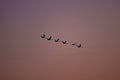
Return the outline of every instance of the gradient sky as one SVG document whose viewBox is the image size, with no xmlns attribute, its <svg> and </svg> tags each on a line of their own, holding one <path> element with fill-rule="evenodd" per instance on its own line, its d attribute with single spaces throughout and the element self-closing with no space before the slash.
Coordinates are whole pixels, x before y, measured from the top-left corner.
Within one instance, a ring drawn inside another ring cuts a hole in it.
<svg viewBox="0 0 120 80">
<path fill-rule="evenodd" d="M 0 17 L 1 22 L 0 27 L 0 80 L 120 80 L 120 0 L 1 0 L 0 3 L 1 10 Z M 43 40 L 39 36 L 43 34 L 44 32 L 48 36 L 52 35 L 55 39 L 59 38 L 62 40 L 67 40 L 71 43 L 76 42 L 82 43 L 84 45 L 87 41 L 87 46 L 84 48 L 78 48 L 66 45 L 60 43 L 56 43 L 52 41 Z"/>
</svg>

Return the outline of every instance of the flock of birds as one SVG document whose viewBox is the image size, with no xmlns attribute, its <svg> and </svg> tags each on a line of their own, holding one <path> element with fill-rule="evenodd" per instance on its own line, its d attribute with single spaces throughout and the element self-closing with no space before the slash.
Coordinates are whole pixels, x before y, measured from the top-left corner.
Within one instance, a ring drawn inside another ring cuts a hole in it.
<svg viewBox="0 0 120 80">
<path fill-rule="evenodd" d="M 62 42 L 63 44 L 67 44 L 69 43 L 65 40 L 66 41 L 62 41 L 58 38 L 59 39 L 52 39 L 52 36 L 51 36 L 47 38 L 45 34 L 41 35 L 43 36 L 39 36 L 43 39 L 46 39 L 50 41 L 50 40 L 54 40 L 56 42 Z M 81 44 L 74 43 L 69 45 L 75 46 L 79 48 L 83 47 L 82 46 Z"/>
</svg>

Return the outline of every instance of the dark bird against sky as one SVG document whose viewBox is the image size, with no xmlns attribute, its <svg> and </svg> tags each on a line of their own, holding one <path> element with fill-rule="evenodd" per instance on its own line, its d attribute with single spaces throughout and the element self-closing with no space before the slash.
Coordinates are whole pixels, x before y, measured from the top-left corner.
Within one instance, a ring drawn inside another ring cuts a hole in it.
<svg viewBox="0 0 120 80">
<path fill-rule="evenodd" d="M 54 40 L 56 41 L 54 42 L 59 42 L 59 38 Z"/>
<path fill-rule="evenodd" d="M 52 40 L 52 36 L 48 37 L 50 38 L 47 38 L 47 40 Z"/>
<path fill-rule="evenodd" d="M 45 34 L 44 33 L 41 37 L 40 35 L 41 38 L 45 38 Z"/>
<path fill-rule="evenodd" d="M 67 44 L 67 41 L 66 40 L 61 42 L 64 44 Z"/>
</svg>

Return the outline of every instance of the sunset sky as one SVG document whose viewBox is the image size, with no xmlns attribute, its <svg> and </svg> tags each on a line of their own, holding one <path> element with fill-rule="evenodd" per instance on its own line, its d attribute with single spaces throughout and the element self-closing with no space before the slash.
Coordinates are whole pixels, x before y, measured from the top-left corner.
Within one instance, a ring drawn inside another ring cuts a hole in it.
<svg viewBox="0 0 120 80">
<path fill-rule="evenodd" d="M 0 61 L 0 80 L 120 80 L 120 0 L 1 0 L 0 3 Z M 48 41 L 40 38 L 41 34 L 46 34 L 48 38 L 51 35 L 55 39 L 59 38 L 62 40 L 66 40 L 70 43 L 75 43 L 73 42 L 79 43 L 87 47 L 79 48 L 68 45 L 65 45 L 61 43 L 56 43 L 53 41 Z"/>
</svg>

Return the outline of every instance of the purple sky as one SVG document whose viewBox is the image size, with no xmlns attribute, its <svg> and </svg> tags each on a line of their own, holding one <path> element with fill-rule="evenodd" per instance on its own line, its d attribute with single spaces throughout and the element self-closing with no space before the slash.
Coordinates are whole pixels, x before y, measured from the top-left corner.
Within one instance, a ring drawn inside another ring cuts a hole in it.
<svg viewBox="0 0 120 80">
<path fill-rule="evenodd" d="M 0 3 L 1 10 L 0 17 L 1 15 L 0 38 L 0 80 L 120 80 L 120 0 L 1 0 Z M 84 46 L 87 41 L 87 46 L 84 48 L 78 48 L 61 44 L 63 43 L 56 43 L 52 41 L 43 40 L 39 36 L 43 34 L 44 32 L 49 38 L 50 34 L 54 39 L 59 38 L 62 40 L 66 40 L 71 43 L 75 42 L 82 43 Z"/>
</svg>

